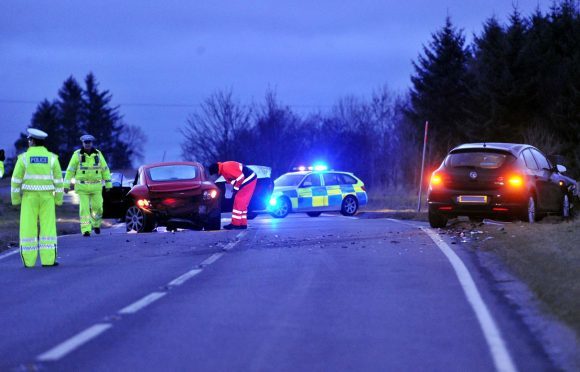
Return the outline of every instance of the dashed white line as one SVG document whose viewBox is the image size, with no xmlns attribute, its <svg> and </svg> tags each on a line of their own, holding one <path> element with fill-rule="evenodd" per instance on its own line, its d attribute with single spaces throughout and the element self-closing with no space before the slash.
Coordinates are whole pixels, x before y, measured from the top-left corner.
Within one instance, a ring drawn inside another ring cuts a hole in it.
<svg viewBox="0 0 580 372">
<path fill-rule="evenodd" d="M 0 254 L 0 260 L 7 258 L 20 252 L 19 251 L 18 249 L 13 251 L 12 251 L 5 253 L 4 252 L 1 256 Z"/>
<path fill-rule="evenodd" d="M 222 257 L 224 254 L 224 252 L 220 252 L 214 254 L 205 260 L 199 265 L 203 267 L 204 267 L 212 264 Z"/>
<path fill-rule="evenodd" d="M 124 308 L 119 311 L 120 314 L 133 314 L 161 298 L 166 295 L 166 292 L 154 292 L 128 306 Z"/>
<path fill-rule="evenodd" d="M 507 372 L 517 371 L 505 344 L 500 331 L 476 286 L 474 281 L 466 266 L 453 250 L 448 246 L 438 234 L 429 228 L 421 227 L 422 230 L 433 240 L 450 262 L 456 274 L 468 301 L 475 313 L 491 353 L 494 364 L 498 371 Z"/>
<path fill-rule="evenodd" d="M 110 324 L 96 324 L 91 327 L 79 333 L 37 357 L 37 361 L 56 361 L 60 359 L 76 349 L 107 330 L 113 325 Z"/>
<path fill-rule="evenodd" d="M 173 280 L 169 283 L 169 286 L 178 286 L 182 284 L 191 278 L 202 272 L 202 269 L 193 269 L 177 278 Z"/>
</svg>

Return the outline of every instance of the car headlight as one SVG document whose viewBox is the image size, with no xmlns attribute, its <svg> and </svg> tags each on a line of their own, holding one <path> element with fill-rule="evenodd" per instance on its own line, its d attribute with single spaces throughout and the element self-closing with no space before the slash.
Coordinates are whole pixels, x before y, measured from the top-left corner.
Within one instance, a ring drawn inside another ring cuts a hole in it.
<svg viewBox="0 0 580 372">
<path fill-rule="evenodd" d="M 205 190 L 203 193 L 203 199 L 206 200 L 211 200 L 216 198 L 218 194 L 217 190 L 213 189 L 214 190 Z"/>
<path fill-rule="evenodd" d="M 145 209 L 149 209 L 151 206 L 151 202 L 147 199 L 138 199 L 136 203 L 139 208 Z"/>
</svg>

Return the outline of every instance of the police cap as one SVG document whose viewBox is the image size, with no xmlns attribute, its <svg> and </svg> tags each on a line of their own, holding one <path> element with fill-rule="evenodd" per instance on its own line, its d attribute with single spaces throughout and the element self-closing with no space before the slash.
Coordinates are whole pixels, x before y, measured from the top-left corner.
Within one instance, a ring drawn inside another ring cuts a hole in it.
<svg viewBox="0 0 580 372">
<path fill-rule="evenodd" d="M 82 136 L 81 135 L 80 140 L 83 142 L 91 142 L 95 141 L 95 137 L 89 134 L 86 134 Z"/>
<path fill-rule="evenodd" d="M 27 130 L 28 134 L 27 138 L 42 140 L 46 139 L 48 136 L 49 135 L 45 132 L 34 128 L 28 128 Z"/>
</svg>

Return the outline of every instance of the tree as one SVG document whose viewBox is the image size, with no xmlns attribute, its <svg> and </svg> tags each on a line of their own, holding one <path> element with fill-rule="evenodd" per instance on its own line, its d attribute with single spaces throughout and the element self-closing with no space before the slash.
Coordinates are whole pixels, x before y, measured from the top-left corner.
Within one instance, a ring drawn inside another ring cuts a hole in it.
<svg viewBox="0 0 580 372">
<path fill-rule="evenodd" d="M 240 134 L 250 126 L 251 114 L 252 110 L 234 101 L 232 91 L 218 91 L 206 99 L 201 105 L 199 110 L 191 115 L 187 120 L 185 128 L 180 131 L 185 139 L 181 145 L 183 157 L 188 160 L 194 160 L 205 164 L 213 162 L 240 159 L 245 145 L 238 141 Z"/>
<path fill-rule="evenodd" d="M 448 16 L 444 27 L 432 35 L 432 40 L 427 47 L 423 47 L 423 54 L 418 57 L 418 62 L 413 63 L 415 73 L 411 78 L 413 87 L 410 92 L 411 105 L 406 113 L 411 123 L 420 131 L 425 121 L 429 120 L 431 131 L 429 147 L 430 151 L 429 162 L 433 165 L 441 161 L 450 148 L 465 141 L 469 119 L 469 113 L 467 109 L 470 103 L 469 87 L 473 84 L 473 78 L 467 67 L 472 56 L 465 44 L 465 38 L 462 31 L 455 28 Z"/>
</svg>

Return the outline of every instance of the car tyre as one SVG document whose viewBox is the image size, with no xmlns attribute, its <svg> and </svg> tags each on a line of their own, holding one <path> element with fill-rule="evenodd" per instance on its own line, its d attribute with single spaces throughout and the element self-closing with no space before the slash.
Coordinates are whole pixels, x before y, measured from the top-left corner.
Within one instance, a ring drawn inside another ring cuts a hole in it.
<svg viewBox="0 0 580 372">
<path fill-rule="evenodd" d="M 131 206 L 127 211 L 125 215 L 125 222 L 127 231 L 136 231 L 137 233 L 150 232 L 155 228 L 155 222 L 153 217 L 147 214 L 142 210 L 136 206 Z"/>
<path fill-rule="evenodd" d="M 322 212 L 307 212 L 307 215 L 311 217 L 318 217 L 320 216 Z"/>
<path fill-rule="evenodd" d="M 203 227 L 205 231 L 211 231 L 220 230 L 221 228 L 221 213 L 219 209 L 217 209 L 217 210 L 211 213 L 210 214 L 206 222 Z"/>
<path fill-rule="evenodd" d="M 277 208 L 271 211 L 270 213 L 273 217 L 278 218 L 283 218 L 287 216 L 290 213 L 291 209 L 291 205 L 288 199 L 284 197 L 283 197 L 279 199 L 278 203 Z"/>
<path fill-rule="evenodd" d="M 562 205 L 562 217 L 566 220 L 570 219 L 572 217 L 571 208 L 570 198 L 569 198 L 568 194 L 565 194 L 563 198 Z"/>
<path fill-rule="evenodd" d="M 521 219 L 525 222 L 532 223 L 539 221 L 539 219 L 537 209 L 537 205 L 535 195 L 531 194 L 528 198 L 527 204 Z"/>
<path fill-rule="evenodd" d="M 428 214 L 428 218 L 430 226 L 433 228 L 445 228 L 447 224 L 448 220 L 449 219 L 445 216 L 441 214 L 429 210 Z"/>
<path fill-rule="evenodd" d="M 358 203 L 357 199 L 353 196 L 351 195 L 347 195 L 343 200 L 341 208 L 341 214 L 342 214 L 346 216 L 351 216 L 355 215 L 358 210 Z"/>
</svg>

